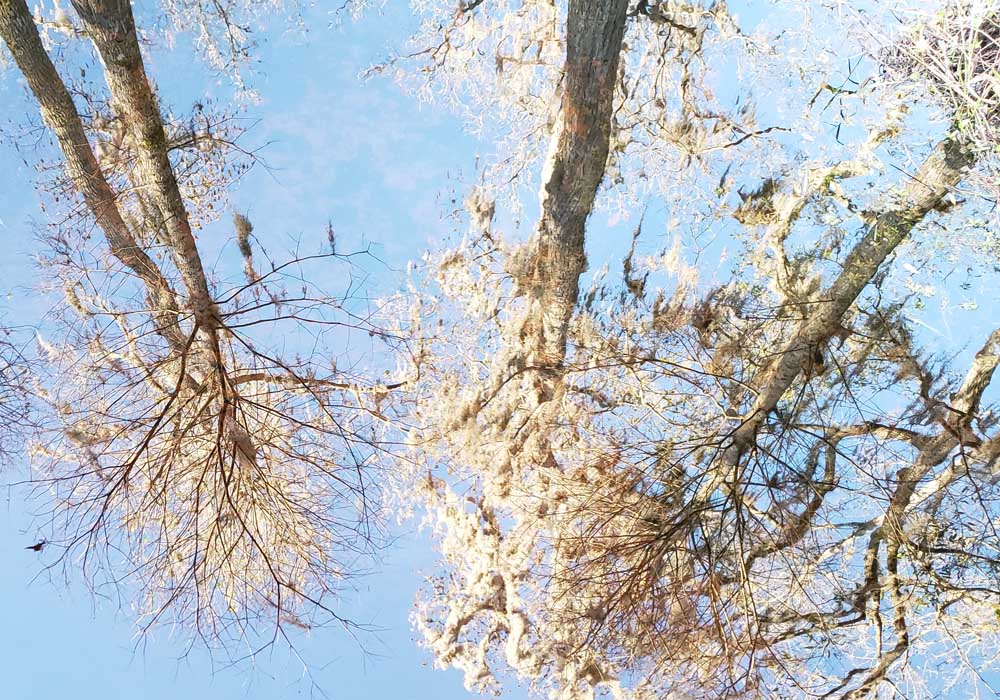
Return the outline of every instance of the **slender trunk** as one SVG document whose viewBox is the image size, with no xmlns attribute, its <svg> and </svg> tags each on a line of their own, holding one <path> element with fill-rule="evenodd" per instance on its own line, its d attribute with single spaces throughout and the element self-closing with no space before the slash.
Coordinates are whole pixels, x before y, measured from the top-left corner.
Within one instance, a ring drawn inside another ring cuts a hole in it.
<svg viewBox="0 0 1000 700">
<path fill-rule="evenodd" d="M 585 225 L 593 206 L 597 190 L 603 177 L 609 150 L 614 93 L 627 13 L 628 0 L 569 0 L 563 96 L 556 130 L 552 138 L 541 191 L 541 216 L 533 243 L 533 265 L 530 281 L 540 316 L 534 340 L 541 365 L 558 366 L 564 359 L 568 325 L 578 300 L 579 278 L 585 270 Z"/>
<path fill-rule="evenodd" d="M 80 192 L 106 238 L 113 255 L 142 280 L 145 285 L 159 332 L 174 344 L 183 344 L 183 337 L 177 328 L 178 305 L 174 291 L 157 266 L 137 242 L 122 217 L 116 202 L 116 197 L 102 171 L 87 138 L 79 115 L 68 91 L 43 46 L 36 26 L 24 0 L 0 0 L 0 33 L 39 104 L 43 119 L 54 133 L 64 156 L 69 177 L 76 189 Z"/>
<path fill-rule="evenodd" d="M 190 298 L 193 313 L 200 327 L 211 333 L 220 325 L 181 194 L 168 156 L 167 141 L 160 112 L 145 71 L 130 2 L 126 0 L 73 0 L 72 4 L 81 18 L 88 35 L 99 53 L 116 112 L 133 137 L 137 152 L 137 168 L 140 180 L 148 185 L 151 201 L 162 212 L 174 259 Z"/>
<path fill-rule="evenodd" d="M 892 495 L 884 521 L 889 527 L 889 536 L 893 537 L 902 534 L 903 521 L 919 483 L 937 466 L 945 461 L 953 450 L 966 442 L 969 436 L 968 426 L 976 416 L 982 396 L 991 383 L 1000 359 L 1000 329 L 993 332 L 977 353 L 951 403 L 951 407 L 955 412 L 946 417 L 941 430 L 921 448 L 914 463 L 900 469 L 895 476 L 897 486 Z M 963 459 L 954 462 L 946 472 L 938 477 L 937 490 L 945 488 L 949 480 L 967 468 L 967 461 Z M 935 491 L 928 489 L 921 495 L 925 497 Z"/>
<path fill-rule="evenodd" d="M 952 401 L 956 413 L 946 419 L 943 429 L 921 448 L 913 464 L 901 468 L 895 475 L 896 485 L 881 523 L 873 535 L 873 542 L 886 542 L 886 583 L 893 609 L 893 626 L 897 643 L 885 654 L 857 688 L 843 695 L 842 700 L 860 700 L 868 696 L 875 687 L 885 679 L 890 668 L 909 647 L 910 640 L 906 622 L 907 600 L 902 594 L 898 574 L 899 552 L 908 540 L 904 528 L 904 521 L 916 495 L 918 504 L 929 494 L 942 492 L 952 480 L 965 471 L 968 463 L 965 459 L 957 459 L 941 474 L 918 492 L 916 487 L 935 467 L 944 462 L 955 448 L 962 444 L 964 430 L 975 416 L 984 391 L 990 384 L 1000 360 L 1000 330 L 996 330 L 990 336 L 975 357 Z"/>
<path fill-rule="evenodd" d="M 823 296 L 815 311 L 805 320 L 766 373 L 759 392 L 748 417 L 733 434 L 731 444 L 724 454 L 724 463 L 734 466 L 746 449 L 754 442 L 757 431 L 799 375 L 809 364 L 816 350 L 826 344 L 838 330 L 845 314 L 879 270 L 886 259 L 924 217 L 941 204 L 943 199 L 960 181 L 973 160 L 967 147 L 961 139 L 954 136 L 943 139 L 921 166 L 917 174 L 896 192 L 896 206 L 877 215 L 866 234 L 847 256 L 841 273 Z"/>
</svg>

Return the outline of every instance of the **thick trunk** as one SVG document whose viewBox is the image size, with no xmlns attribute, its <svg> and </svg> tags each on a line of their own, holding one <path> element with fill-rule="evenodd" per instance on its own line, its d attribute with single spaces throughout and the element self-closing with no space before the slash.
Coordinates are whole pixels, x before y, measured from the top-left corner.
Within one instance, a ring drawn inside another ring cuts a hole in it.
<svg viewBox="0 0 1000 700">
<path fill-rule="evenodd" d="M 193 313 L 200 327 L 212 333 L 219 323 L 183 200 L 168 155 L 167 142 L 160 112 L 145 71 L 130 2 L 126 0 L 73 0 L 73 4 L 101 58 L 115 110 L 134 138 L 137 152 L 137 167 L 139 179 L 149 187 L 150 201 L 162 211 L 174 259 L 189 294 Z"/>
<path fill-rule="evenodd" d="M 42 44 L 36 26 L 24 0 L 0 0 L 0 33 L 39 104 L 43 120 L 53 131 L 66 160 L 68 175 L 104 233 L 113 255 L 144 282 L 159 331 L 173 343 L 184 343 L 177 327 L 177 303 L 174 292 L 160 270 L 136 241 L 131 231 L 125 223 L 118 208 L 115 195 L 103 174 L 86 136 L 78 113 L 71 97 Z"/>
<path fill-rule="evenodd" d="M 724 463 L 734 466 L 747 448 L 753 443 L 758 430 L 784 394 L 808 365 L 815 352 L 829 341 L 840 328 L 843 317 L 897 246 L 906 239 L 916 224 L 942 203 L 943 198 L 957 185 L 972 162 L 972 158 L 964 143 L 957 138 L 945 138 L 922 165 L 917 174 L 896 192 L 894 207 L 878 214 L 862 239 L 847 256 L 840 274 L 782 351 L 767 372 L 749 415 L 732 436 L 732 442 L 724 456 Z"/>
<path fill-rule="evenodd" d="M 568 324 L 577 303 L 579 279 L 586 267 L 584 246 L 586 221 L 592 209 L 597 190 L 603 177 L 609 150 L 614 93 L 627 13 L 628 0 L 570 0 L 567 24 L 567 47 L 561 108 L 544 174 L 541 195 L 541 217 L 533 243 L 532 292 L 540 306 L 535 342 L 540 364 L 556 367 L 564 358 Z"/>
</svg>

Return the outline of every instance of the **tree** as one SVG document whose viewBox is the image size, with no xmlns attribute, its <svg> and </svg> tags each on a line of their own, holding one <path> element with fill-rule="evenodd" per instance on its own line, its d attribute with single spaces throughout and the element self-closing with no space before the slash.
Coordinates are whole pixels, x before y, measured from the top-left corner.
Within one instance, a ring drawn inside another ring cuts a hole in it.
<svg viewBox="0 0 1000 700">
<path fill-rule="evenodd" d="M 336 253 L 331 230 L 327 250 L 263 268 L 254 253 L 253 225 L 242 215 L 234 215 L 234 238 L 243 259 L 245 281 L 211 281 L 193 233 L 212 215 L 213 202 L 244 166 L 230 166 L 236 148 L 232 123 L 200 106 L 189 120 L 167 121 L 146 72 L 130 3 L 115 0 L 72 3 L 82 29 L 100 58 L 108 93 L 95 92 L 81 112 L 44 47 L 35 21 L 23 0 L 0 2 L 0 31 L 65 159 L 65 173 L 52 186 L 71 201 L 82 201 L 52 237 L 51 269 L 65 290 L 69 320 L 62 342 L 42 346 L 59 382 L 42 384 L 42 398 L 52 407 L 56 424 L 34 448 L 42 487 L 54 495 L 48 542 L 96 584 L 126 582 L 142 593 L 137 605 L 144 626 L 166 619 L 183 622 L 206 642 L 252 639 L 261 632 L 266 643 L 294 627 L 332 619 L 345 623 L 332 606 L 339 582 L 371 553 L 379 537 L 375 425 L 385 419 L 378 407 L 389 388 L 337 366 L 330 329 L 355 328 L 378 340 L 390 337 L 350 300 L 358 291 L 350 278 L 351 254 Z M 317 263 L 345 265 L 348 282 L 337 297 L 308 281 Z M 307 328 L 314 339 L 315 355 L 285 354 L 274 338 Z M 87 232 L 94 221 L 104 240 L 93 246 Z"/>
<path fill-rule="evenodd" d="M 902 244 L 934 227 L 961 236 L 981 209 L 955 192 L 974 168 L 989 169 L 997 105 L 993 81 L 998 37 L 996 4 L 961 2 L 911 24 L 889 48 L 868 45 L 870 78 L 851 97 L 825 83 L 805 107 L 810 110 L 824 91 L 859 112 L 867 95 L 890 114 L 852 143 L 853 159 L 812 158 L 735 191 L 729 175 L 742 141 L 713 163 L 708 157 L 691 165 L 722 176 L 684 179 L 684 187 L 701 188 L 670 204 L 721 227 L 736 221 L 743 252 L 728 280 L 700 287 L 676 249 L 649 263 L 638 257 L 639 225 L 618 280 L 595 279 L 581 299 L 583 224 L 593 204 L 594 161 L 566 159 L 564 124 L 582 114 L 603 126 L 568 129 L 597 155 L 616 131 L 615 113 L 632 98 L 624 87 L 649 78 L 625 57 L 614 101 L 600 101 L 605 51 L 586 50 L 594 72 L 577 83 L 574 46 L 616 46 L 627 56 L 634 36 L 677 4 L 600 5 L 569 1 L 561 105 L 542 179 L 540 223 L 526 245 L 511 244 L 493 225 L 494 206 L 478 192 L 469 201 L 471 232 L 457 247 L 439 254 L 411 289 L 424 319 L 422 381 L 411 401 L 418 426 L 409 433 L 419 467 L 412 471 L 442 554 L 444 571 L 427 586 L 416 620 L 439 664 L 461 668 L 471 689 L 493 688 L 508 672 L 557 697 L 930 697 L 948 688 L 968 695 L 991 683 L 981 672 L 995 659 L 996 547 L 995 409 L 985 400 L 997 363 L 997 332 L 987 333 L 968 365 L 944 363 L 921 346 L 912 314 L 914 294 L 900 295 L 890 263 Z M 948 109 L 950 123 L 918 164 L 896 179 L 886 169 L 920 126 L 902 119 L 917 98 L 893 93 L 913 80 Z M 686 33 L 670 18 L 660 36 L 683 60 L 704 47 L 684 47 Z M 583 212 L 577 236 L 550 234 L 552 212 Z M 455 28 L 470 25 L 480 3 L 466 3 L 456 13 Z M 587 193 L 553 188 L 554 173 Z M 692 123 L 707 121 L 690 103 L 681 100 Z M 448 35 L 431 57 L 460 45 Z M 935 668 L 941 655 L 960 660 L 948 669 Z M 632 22 L 623 44 L 617 28 Z"/>
<path fill-rule="evenodd" d="M 73 100 L 22 0 L 0 0 L 0 31 L 64 154 L 66 176 L 55 185 L 86 204 L 53 237 L 52 265 L 78 318 L 47 357 L 64 379 L 45 396 L 61 424 L 37 449 L 56 497 L 54 545 L 81 552 L 85 573 L 102 562 L 139 580 L 151 598 L 140 606 L 151 623 L 170 612 L 210 642 L 329 618 L 337 580 L 369 546 L 374 468 L 402 432 L 409 446 L 391 455 L 398 499 L 424 509 L 442 555 L 442 570 L 427 586 L 414 617 L 438 663 L 463 669 L 470 688 L 495 688 L 511 674 L 556 697 L 917 697 L 981 691 L 997 656 L 996 460 L 1000 452 L 991 382 L 1000 356 L 1000 331 L 978 334 L 974 356 L 933 353 L 921 327 L 919 269 L 945 242 L 967 268 L 988 271 L 997 240 L 987 238 L 997 121 L 1000 20 L 993 0 L 954 0 L 923 14 L 904 3 L 785 3 L 784 27 L 747 26 L 732 3 L 477 0 L 413 3 L 426 20 L 408 53 L 391 57 L 376 69 L 423 76 L 415 88 L 465 110 L 480 130 L 499 125 L 499 152 L 467 199 L 470 232 L 452 249 L 433 252 L 383 327 L 307 281 L 301 295 L 285 288 L 313 275 L 308 257 L 261 272 L 250 222 L 237 214 L 233 224 L 246 280 L 227 289 L 203 265 L 194 234 L 234 175 L 238 133 L 231 120 L 203 107 L 184 120 L 167 116 L 146 73 L 131 6 L 115 0 L 75 0 L 75 15 L 53 25 L 88 38 L 101 58 L 107 89 Z M 307 358 L 279 356 L 259 328 L 349 325 L 387 341 L 413 370 L 387 386 L 335 368 L 333 339 Z M 166 24 L 197 28 L 215 65 L 237 71 L 249 55 L 247 23 L 256 6 L 235 1 L 163 3 Z M 639 219 L 619 272 L 587 275 L 587 253 L 597 237 L 593 213 L 602 208 Z M 503 228 L 529 208 L 516 203 L 536 174 L 541 184 L 536 220 L 523 243 Z M 723 242 L 740 253 L 718 280 L 707 269 Z M 658 255 L 641 255 L 660 224 L 676 239 Z M 637 202 L 667 201 L 669 216 L 641 215 Z M 768 100 L 756 100 L 746 78 L 733 86 L 734 74 L 762 80 Z M 84 223 L 96 220 L 104 242 L 89 243 Z M 944 654 L 960 660 L 944 671 L 934 666 Z"/>
</svg>

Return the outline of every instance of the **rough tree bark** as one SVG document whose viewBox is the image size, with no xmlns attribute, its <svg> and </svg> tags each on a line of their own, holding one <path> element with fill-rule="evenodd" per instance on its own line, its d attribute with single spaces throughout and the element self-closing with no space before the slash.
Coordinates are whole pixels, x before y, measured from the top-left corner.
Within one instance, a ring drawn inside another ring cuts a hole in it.
<svg viewBox="0 0 1000 700">
<path fill-rule="evenodd" d="M 614 93 L 627 13 L 628 0 L 570 0 L 568 9 L 567 44 L 562 102 L 543 177 L 540 199 L 542 213 L 531 248 L 530 289 L 539 306 L 539 317 L 536 332 L 537 363 L 549 367 L 558 366 L 564 358 L 568 325 L 578 299 L 579 279 L 586 268 L 585 249 L 585 225 L 593 207 L 596 193 L 604 174 L 609 148 Z"/>
</svg>

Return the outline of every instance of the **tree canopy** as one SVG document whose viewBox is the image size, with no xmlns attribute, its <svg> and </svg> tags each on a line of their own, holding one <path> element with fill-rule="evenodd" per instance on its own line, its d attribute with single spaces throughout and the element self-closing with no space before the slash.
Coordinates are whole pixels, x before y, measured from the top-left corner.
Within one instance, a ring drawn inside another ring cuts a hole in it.
<svg viewBox="0 0 1000 700">
<path fill-rule="evenodd" d="M 63 159 L 40 165 L 39 189 L 57 200 L 43 263 L 49 285 L 63 294 L 33 357 L 11 351 L 0 420 L 31 435 L 30 457 L 60 563 L 124 585 L 144 626 L 174 620 L 210 646 L 281 639 L 291 627 L 350 622 L 335 605 L 343 580 L 366 568 L 393 531 L 392 511 L 421 520 L 440 560 L 415 604 L 412 620 L 438 665 L 462 669 L 469 690 L 498 691 L 515 680 L 552 699 L 973 697 L 995 690 L 1000 622 L 1000 482 L 995 371 L 1000 358 L 1000 320 L 995 319 L 997 150 L 1000 115 L 1000 4 L 996 0 L 703 2 L 628 0 L 413 0 L 419 29 L 406 45 L 374 60 L 368 77 L 394 76 L 415 98 L 458 113 L 492 150 L 465 191 L 454 239 L 413 260 L 399 286 L 360 309 L 351 272 L 366 251 L 341 251 L 331 227 L 319 238 L 322 251 L 271 261 L 245 215 L 228 212 L 228 192 L 258 156 L 242 146 L 239 110 L 253 111 L 256 36 L 305 21 L 307 3 L 166 1 L 139 10 L 123 0 L 72 0 L 72 11 L 0 0 L 0 35 Z M 183 117 L 163 103 L 144 57 L 179 39 L 233 82 L 233 104 L 199 103 Z M 229 214 L 243 278 L 237 285 L 208 265 L 196 231 Z M 76 52 L 98 56 L 103 80 L 67 83 Z M 379 11 L 379 2 L 354 0 L 332 9 L 334 24 Z M 339 293 L 326 292 L 325 266 L 338 265 L 349 281 Z M 347 330 L 372 340 L 357 360 Z M 957 315 L 962 331 L 946 337 L 934 330 Z M 967 294 L 958 302 L 928 303 L 949 290 Z M 633 230 L 617 241 L 608 218 Z"/>
</svg>

